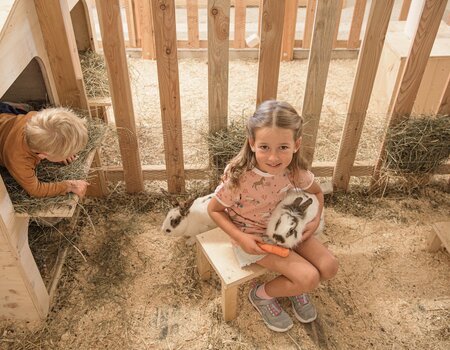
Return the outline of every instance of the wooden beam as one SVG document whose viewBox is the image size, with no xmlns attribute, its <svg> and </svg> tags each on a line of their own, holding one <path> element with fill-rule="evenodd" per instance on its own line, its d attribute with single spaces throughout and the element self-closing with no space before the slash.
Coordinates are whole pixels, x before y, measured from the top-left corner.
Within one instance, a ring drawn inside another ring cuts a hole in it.
<svg viewBox="0 0 450 350">
<path fill-rule="evenodd" d="M 334 34 L 333 44 L 333 48 L 336 48 L 337 46 L 338 37 L 339 31 L 340 21 L 342 13 L 343 4 L 344 0 L 340 0 L 339 2 L 339 6 L 337 10 L 339 14 L 337 17 L 337 20 L 335 25 Z"/>
<path fill-rule="evenodd" d="M 142 167 L 143 177 L 145 181 L 167 181 L 167 172 L 164 165 L 143 165 Z M 336 162 L 317 162 L 312 164 L 311 171 L 318 177 L 332 177 Z M 360 177 L 367 176 L 372 176 L 374 168 L 374 164 L 367 162 L 354 162 L 350 170 L 350 176 Z M 187 180 L 206 180 L 210 178 L 210 168 L 185 168 L 185 175 Z M 122 166 L 105 166 L 101 169 L 106 173 L 107 179 L 113 183 L 124 180 L 124 171 Z M 450 162 L 446 162 L 437 168 L 436 173 L 441 175 L 450 174 Z"/>
<path fill-rule="evenodd" d="M 245 48 L 246 46 L 245 40 L 246 28 L 246 0 L 236 0 L 235 5 L 235 20 L 234 39 L 234 43 L 233 48 Z"/>
<path fill-rule="evenodd" d="M 332 0 L 328 1 L 318 1 L 315 19 L 313 36 L 309 59 L 308 71 L 302 113 L 304 120 L 304 124 L 301 151 L 302 156 L 310 163 L 312 163 L 317 134 L 327 79 L 336 24 L 340 15 L 339 8 L 340 10 L 341 0 Z"/>
<path fill-rule="evenodd" d="M 442 93 L 439 104 L 438 109 L 436 113 L 442 115 L 450 114 L 450 73 L 447 79 L 446 87 Z"/>
<path fill-rule="evenodd" d="M 402 6 L 400 12 L 398 19 L 400 21 L 404 21 L 407 19 L 411 3 L 411 0 L 403 0 Z"/>
<path fill-rule="evenodd" d="M 400 85 L 395 93 L 394 104 L 387 123 L 387 130 L 395 125 L 405 118 L 409 118 L 419 89 L 420 85 L 436 36 L 442 17 L 446 7 L 447 1 L 425 0 L 420 19 L 406 62 Z M 372 189 L 380 185 L 381 169 L 385 159 L 386 137 L 385 133 L 382 141 L 379 154 L 371 184 Z"/>
<path fill-rule="evenodd" d="M 228 113 L 228 97 L 229 37 L 230 0 L 210 0 L 208 3 L 208 103 L 209 131 L 214 132 L 227 127 Z"/>
<path fill-rule="evenodd" d="M 347 47 L 353 49 L 360 47 L 360 36 L 365 10 L 366 4 L 366 0 L 356 0 L 355 4 L 354 9 L 352 20 Z"/>
<path fill-rule="evenodd" d="M 285 0 L 285 13 L 283 31 L 281 58 L 282 61 L 291 61 L 293 58 L 293 52 L 295 39 L 296 25 L 298 4 L 298 0 Z"/>
<path fill-rule="evenodd" d="M 347 190 L 350 178 L 349 173 L 355 159 L 361 134 L 375 79 L 380 59 L 385 37 L 394 3 L 394 0 L 387 0 L 382 2 L 377 1 L 373 1 L 370 11 L 364 39 L 359 56 L 356 74 L 346 120 L 340 145 L 335 172 L 333 176 L 333 184 L 335 188 Z"/>
<path fill-rule="evenodd" d="M 188 41 L 189 47 L 195 48 L 199 48 L 199 21 L 198 4 L 198 0 L 187 0 L 186 5 L 187 9 L 187 15 L 188 37 Z"/>
<path fill-rule="evenodd" d="M 143 59 L 156 59 L 156 53 L 154 33 L 154 28 L 152 12 L 151 0 L 141 0 L 142 4 L 142 11 L 140 14 L 141 19 L 140 24 L 141 32 L 142 54 Z"/>
<path fill-rule="evenodd" d="M 179 193 L 185 191 L 185 181 L 183 152 L 179 81 L 177 50 L 175 8 L 174 0 L 155 0 L 151 1 L 155 38 L 155 43 L 159 86 L 165 157 L 165 161 L 168 173 L 168 191 L 171 193 Z"/>
<path fill-rule="evenodd" d="M 35 0 L 34 2 L 49 60 L 54 79 L 60 105 L 89 111 L 79 59 L 68 5 L 67 1 L 53 0 Z"/>
<path fill-rule="evenodd" d="M 311 41 L 313 30 L 315 14 L 316 10 L 317 0 L 308 0 L 306 11 L 305 23 L 303 41 L 301 45 L 301 47 L 305 49 L 309 49 L 311 45 Z"/>
<path fill-rule="evenodd" d="M 261 39 L 259 51 L 258 81 L 256 103 L 258 105 L 265 100 L 277 98 L 277 91 L 279 74 L 281 46 L 282 42 L 284 14 L 285 10 L 285 0 L 263 0 L 261 27 Z"/>
<path fill-rule="evenodd" d="M 126 0 L 124 3 L 125 7 L 127 24 L 129 43 L 131 47 L 136 47 L 136 35 L 135 30 L 136 26 L 135 25 L 133 5 L 133 0 Z"/>
<path fill-rule="evenodd" d="M 98 0 L 96 2 L 101 31 L 104 54 L 109 78 L 111 96 L 119 140 L 119 146 L 123 165 L 124 165 L 126 188 L 129 193 L 139 192 L 143 190 L 143 183 L 139 151 L 136 130 L 130 83 L 124 42 L 122 21 L 121 20 L 119 0 L 115 0 L 107 1 Z"/>
</svg>

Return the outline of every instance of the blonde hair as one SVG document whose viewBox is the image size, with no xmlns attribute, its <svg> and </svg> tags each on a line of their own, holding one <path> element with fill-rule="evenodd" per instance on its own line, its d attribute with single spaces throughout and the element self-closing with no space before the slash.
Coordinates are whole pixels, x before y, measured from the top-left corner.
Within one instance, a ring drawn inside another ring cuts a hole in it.
<svg viewBox="0 0 450 350">
<path fill-rule="evenodd" d="M 64 159 L 77 153 L 84 148 L 87 143 L 88 135 L 86 124 L 86 120 L 79 118 L 74 112 L 69 109 L 61 107 L 42 109 L 30 118 L 25 128 L 25 135 L 28 146 L 34 151 L 40 153 L 46 153 L 52 156 Z"/>
<path fill-rule="evenodd" d="M 225 170 L 223 180 L 228 180 L 231 188 L 238 187 L 240 178 L 244 172 L 255 167 L 256 163 L 255 154 L 251 149 L 249 143 L 249 139 L 255 139 L 256 130 L 267 127 L 275 127 L 285 129 L 289 129 L 293 131 L 293 136 L 294 142 L 300 138 L 302 133 L 303 119 L 289 103 L 281 101 L 271 100 L 266 100 L 259 105 L 253 115 L 248 119 L 246 127 L 246 140 L 240 151 L 230 162 Z M 300 155 L 300 152 L 294 152 L 292 160 L 288 167 L 294 180 L 296 178 L 296 174 L 299 169 L 309 169 L 307 161 Z"/>
</svg>

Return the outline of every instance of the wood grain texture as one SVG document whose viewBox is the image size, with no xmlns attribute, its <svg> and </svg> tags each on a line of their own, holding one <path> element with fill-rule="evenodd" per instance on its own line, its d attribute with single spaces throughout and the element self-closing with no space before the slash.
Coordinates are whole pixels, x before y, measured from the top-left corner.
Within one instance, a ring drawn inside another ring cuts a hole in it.
<svg viewBox="0 0 450 350">
<path fill-rule="evenodd" d="M 186 0 L 187 14 L 188 36 L 188 41 L 189 47 L 195 48 L 199 48 L 199 24 L 198 15 L 199 17 L 198 10 L 198 0 Z"/>
<path fill-rule="evenodd" d="M 450 114 L 450 73 L 447 79 L 447 81 L 446 86 L 441 96 L 438 109 L 436 113 L 442 115 L 446 114 Z"/>
<path fill-rule="evenodd" d="M 234 45 L 231 45 L 235 48 L 245 48 L 246 46 L 245 40 L 246 28 L 246 0 L 235 0 L 235 17 L 234 40 Z"/>
<path fill-rule="evenodd" d="M 354 7 L 354 10 L 351 25 L 348 41 L 347 47 L 350 49 L 354 49 L 360 47 L 360 36 L 365 10 L 366 4 L 366 0 L 356 0 Z"/>
<path fill-rule="evenodd" d="M 293 53 L 295 38 L 296 25 L 298 4 L 298 0 L 285 0 L 285 13 L 283 29 L 283 34 L 281 56 L 281 61 L 291 61 L 293 58 Z"/>
<path fill-rule="evenodd" d="M 174 0 L 155 0 L 151 2 L 154 27 L 157 65 L 160 99 L 162 124 L 165 155 L 165 161 L 167 172 L 168 191 L 171 193 L 177 193 L 184 192 L 185 188 L 184 159 L 183 155 L 182 134 L 179 82 L 176 33 L 175 6 Z"/>
<path fill-rule="evenodd" d="M 124 167 L 126 188 L 127 192 L 132 193 L 143 191 L 143 182 L 136 130 L 135 121 L 126 55 L 123 34 L 122 23 L 120 15 L 120 6 L 118 0 L 104 1 L 98 0 L 96 4 L 99 18 L 105 59 L 108 73 L 111 97 L 113 106 L 119 141 L 119 145 L 122 161 Z"/>
<path fill-rule="evenodd" d="M 229 64 L 229 37 L 230 15 L 230 0 L 210 0 L 208 3 L 208 103 L 209 131 L 214 132 L 227 127 L 228 113 L 228 82 L 229 74 L 228 70 Z"/>
<path fill-rule="evenodd" d="M 332 0 L 328 1 L 318 1 L 316 11 L 313 36 L 309 59 L 308 71 L 302 113 L 304 120 L 302 143 L 300 150 L 303 157 L 310 163 L 312 163 L 318 128 L 327 79 L 336 24 L 340 15 L 339 8 L 340 10 L 341 0 Z"/>
<path fill-rule="evenodd" d="M 256 103 L 258 105 L 262 102 L 269 99 L 276 99 L 277 95 L 280 61 L 280 56 L 282 41 L 285 4 L 285 0 L 264 0 L 262 9 L 261 30 L 261 39 L 259 51 L 258 81 Z"/>
<path fill-rule="evenodd" d="M 60 105 L 70 107 L 89 110 L 82 76 L 80 63 L 78 54 L 68 5 L 66 1 L 54 0 L 35 0 L 34 2 L 50 64 L 55 83 Z"/>
<path fill-rule="evenodd" d="M 437 32 L 447 4 L 447 0 L 425 0 L 420 19 L 409 53 L 398 89 L 396 90 L 391 114 L 389 115 L 387 125 L 387 130 L 395 125 L 404 118 L 409 118 L 412 110 L 429 57 L 436 37 Z M 382 141 L 371 184 L 372 189 L 380 185 L 379 181 L 381 176 L 380 171 L 385 159 L 386 139 L 386 133 Z"/>
<path fill-rule="evenodd" d="M 309 49 L 311 45 L 312 35 L 313 31 L 315 14 L 317 5 L 317 0 L 308 0 L 306 10 L 305 24 L 304 31 L 303 41 L 302 42 L 301 47 L 305 49 Z"/>
<path fill-rule="evenodd" d="M 401 9 L 399 15 L 398 20 L 400 21 L 404 21 L 407 19 L 411 3 L 411 0 L 403 0 Z"/>
<path fill-rule="evenodd" d="M 364 38 L 360 52 L 358 61 L 356 74 L 351 97 L 336 164 L 336 168 L 333 177 L 333 186 L 336 188 L 347 190 L 350 178 L 350 170 L 355 159 L 374 83 L 380 59 L 385 37 L 394 3 L 394 0 L 387 0 L 383 2 L 372 2 Z"/>
</svg>

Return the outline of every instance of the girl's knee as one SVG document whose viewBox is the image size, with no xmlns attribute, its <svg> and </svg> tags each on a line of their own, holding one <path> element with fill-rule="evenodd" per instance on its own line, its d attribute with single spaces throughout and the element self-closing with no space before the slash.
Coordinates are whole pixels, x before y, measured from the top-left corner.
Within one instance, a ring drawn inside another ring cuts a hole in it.
<svg viewBox="0 0 450 350">
<path fill-rule="evenodd" d="M 313 290 L 319 286 L 321 276 L 318 270 L 314 268 L 312 268 L 305 271 L 303 271 L 303 273 L 298 275 L 298 279 L 295 282 L 295 286 L 296 284 L 298 290 L 302 292 L 309 292 Z"/>
<path fill-rule="evenodd" d="M 322 280 L 328 280 L 332 278 L 337 274 L 339 266 L 339 262 L 338 261 L 334 256 L 330 256 L 329 258 L 325 260 L 325 259 L 321 262 L 320 271 L 320 275 Z"/>
</svg>

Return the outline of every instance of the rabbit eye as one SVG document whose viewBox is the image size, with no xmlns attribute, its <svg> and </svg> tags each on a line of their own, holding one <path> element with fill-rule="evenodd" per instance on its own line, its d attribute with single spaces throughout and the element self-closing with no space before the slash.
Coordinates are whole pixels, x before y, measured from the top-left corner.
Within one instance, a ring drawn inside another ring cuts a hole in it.
<svg viewBox="0 0 450 350">
<path fill-rule="evenodd" d="M 286 242 L 285 241 L 284 237 L 280 236 L 282 235 L 274 234 L 273 236 L 273 240 L 274 239 L 279 242 L 282 243 Z"/>
<path fill-rule="evenodd" d="M 181 221 L 181 217 L 178 217 L 174 219 L 171 219 L 171 226 L 174 228 L 179 225 L 180 221 Z"/>
<path fill-rule="evenodd" d="M 170 233 L 172 231 L 170 229 L 166 229 L 166 233 Z"/>
</svg>

